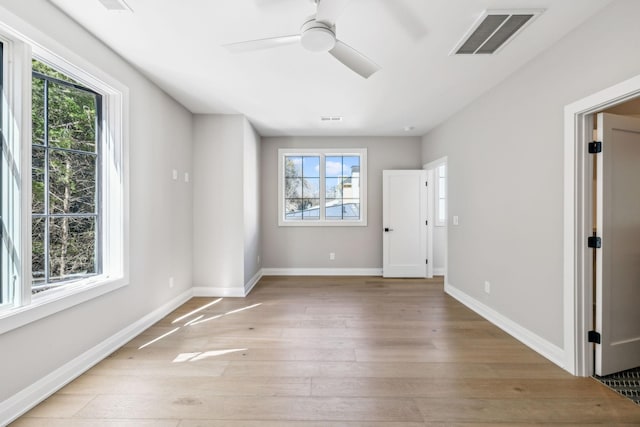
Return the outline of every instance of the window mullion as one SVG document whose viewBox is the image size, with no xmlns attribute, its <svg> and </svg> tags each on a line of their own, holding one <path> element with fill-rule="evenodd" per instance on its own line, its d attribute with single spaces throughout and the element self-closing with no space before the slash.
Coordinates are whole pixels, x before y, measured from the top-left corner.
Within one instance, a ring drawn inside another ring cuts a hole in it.
<svg viewBox="0 0 640 427">
<path fill-rule="evenodd" d="M 320 179 L 319 192 L 320 190 L 319 199 L 319 215 L 320 221 L 325 222 L 325 211 L 326 181 L 325 176 L 326 174 L 325 155 L 324 153 L 320 153 Z"/>
<path fill-rule="evenodd" d="M 12 118 L 15 133 L 11 138 L 19 153 L 21 173 L 19 195 L 20 201 L 14 210 L 16 219 L 20 228 L 19 249 L 20 271 L 15 288 L 19 295 L 14 295 L 17 306 L 25 306 L 31 304 L 31 283 L 32 229 L 31 218 L 32 204 L 30 195 L 32 190 L 31 174 L 32 160 L 32 112 L 32 90 L 31 61 L 32 49 L 28 44 L 14 40 L 11 42 L 13 51 L 11 55 L 13 76 L 11 85 L 13 92 L 13 109 L 15 113 Z"/>
<path fill-rule="evenodd" d="M 94 256 L 97 275 L 103 273 L 103 216 L 102 212 L 103 198 L 101 189 L 103 176 L 102 170 L 102 158 L 101 160 L 102 146 L 100 143 L 102 134 L 101 121 L 102 123 L 102 97 L 96 93 L 95 102 L 96 111 L 95 124 L 96 133 L 95 138 L 96 155 L 95 164 L 95 171 L 96 175 L 95 180 L 95 212 L 97 216 L 95 226 L 95 244 Z"/>
<path fill-rule="evenodd" d="M 48 106 L 49 94 L 49 80 L 44 80 L 43 108 L 44 120 L 44 128 L 43 132 L 44 138 L 44 161 L 43 165 L 44 177 L 44 237 L 43 243 L 44 251 L 44 282 L 48 284 L 50 276 L 49 248 L 50 246 L 49 235 L 50 237 L 49 228 L 49 144 L 49 110 Z"/>
</svg>

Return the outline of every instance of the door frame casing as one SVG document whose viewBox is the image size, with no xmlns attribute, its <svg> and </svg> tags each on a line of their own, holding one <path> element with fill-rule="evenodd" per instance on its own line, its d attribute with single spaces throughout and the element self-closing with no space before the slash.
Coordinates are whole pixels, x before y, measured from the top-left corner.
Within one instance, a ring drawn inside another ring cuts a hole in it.
<svg viewBox="0 0 640 427">
<path fill-rule="evenodd" d="M 587 341 L 587 333 L 592 328 L 593 320 L 592 307 L 593 303 L 592 288 L 593 282 L 591 249 L 587 248 L 587 236 L 591 235 L 593 220 L 593 167 L 587 144 L 592 140 L 594 113 L 601 111 L 640 96 L 640 75 L 632 78 L 593 94 L 566 106 L 564 110 L 564 220 L 563 267 L 564 335 L 565 369 L 576 376 L 592 376 L 593 362 L 592 344 Z"/>
<path fill-rule="evenodd" d="M 435 206 L 436 202 L 435 197 L 435 169 L 443 164 L 446 169 L 445 189 L 446 193 L 445 202 L 445 211 L 448 217 L 449 207 L 449 181 L 448 156 L 444 156 L 423 165 L 423 169 L 431 172 L 430 181 L 433 181 L 433 185 L 430 186 L 430 190 L 428 194 L 428 202 L 430 205 L 429 215 L 430 213 L 429 224 L 432 224 L 429 230 L 432 237 L 432 242 L 430 246 L 429 253 L 430 259 L 434 257 L 433 242 L 433 236 L 435 232 Z M 445 283 L 448 276 L 448 231 L 449 225 L 447 221 L 447 225 L 444 228 L 444 246 L 443 250 L 444 258 L 444 273 Z"/>
</svg>

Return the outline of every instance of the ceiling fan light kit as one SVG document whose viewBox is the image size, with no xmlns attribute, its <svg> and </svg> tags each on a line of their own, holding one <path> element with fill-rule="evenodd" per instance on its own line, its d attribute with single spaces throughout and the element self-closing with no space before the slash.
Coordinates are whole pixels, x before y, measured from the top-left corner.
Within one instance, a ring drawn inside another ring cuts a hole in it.
<svg viewBox="0 0 640 427">
<path fill-rule="evenodd" d="M 324 23 L 316 21 L 315 15 L 309 18 L 301 27 L 301 44 L 306 49 L 313 52 L 327 52 L 335 47 L 336 41 L 335 28 Z"/>
</svg>

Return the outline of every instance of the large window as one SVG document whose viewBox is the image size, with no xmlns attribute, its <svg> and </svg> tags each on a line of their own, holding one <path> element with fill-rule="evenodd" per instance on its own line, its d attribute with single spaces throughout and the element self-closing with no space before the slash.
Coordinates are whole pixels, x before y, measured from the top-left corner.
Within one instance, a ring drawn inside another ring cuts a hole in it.
<svg viewBox="0 0 640 427">
<path fill-rule="evenodd" d="M 2 233 L 0 259 L 0 333 L 7 331 L 98 296 L 127 284 L 127 175 L 124 119 L 126 115 L 126 88 L 80 58 L 75 58 L 82 68 L 40 46 L 32 46 L 0 21 L 0 54 L 2 58 L 0 72 L 2 152 L 0 166 L 0 219 Z"/>
<path fill-rule="evenodd" d="M 279 149 L 279 225 L 366 225 L 366 149 L 340 150 L 313 150 Z"/>
<path fill-rule="evenodd" d="M 34 60 L 32 75 L 32 292 L 36 293 L 62 285 L 66 282 L 98 274 L 101 266 L 101 260 L 97 252 L 99 246 L 100 208 L 98 193 L 100 177 L 99 157 L 101 96 L 41 62 Z"/>
</svg>

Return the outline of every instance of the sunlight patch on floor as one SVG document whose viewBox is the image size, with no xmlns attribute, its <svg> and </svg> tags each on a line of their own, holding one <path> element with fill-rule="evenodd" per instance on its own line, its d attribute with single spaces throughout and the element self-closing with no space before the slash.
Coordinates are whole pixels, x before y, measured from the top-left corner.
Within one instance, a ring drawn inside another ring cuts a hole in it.
<svg viewBox="0 0 640 427">
<path fill-rule="evenodd" d="M 209 307 L 222 301 L 222 297 L 218 299 L 213 301 L 207 304 L 203 305 L 203 306 L 188 313 L 175 319 L 172 323 L 173 324 L 178 322 L 199 312 Z"/>
<path fill-rule="evenodd" d="M 257 307 L 261 305 L 262 305 L 262 303 L 258 303 L 250 306 L 245 307 L 238 309 L 229 311 L 229 312 L 200 320 L 196 321 L 195 320 L 192 324 L 191 321 L 189 326 L 193 326 L 209 321 L 213 320 L 232 314 L 237 313 Z"/>
<path fill-rule="evenodd" d="M 239 349 L 215 350 L 203 352 L 183 353 L 179 354 L 173 361 L 173 363 L 194 362 L 202 360 L 209 358 L 238 352 L 247 351 L 249 348 L 241 348 Z"/>
<path fill-rule="evenodd" d="M 174 329 L 150 341 L 143 345 L 138 348 L 139 350 L 144 348 L 156 342 L 161 340 L 166 337 L 174 333 L 180 329 L 180 327 L 178 327 Z"/>
</svg>

